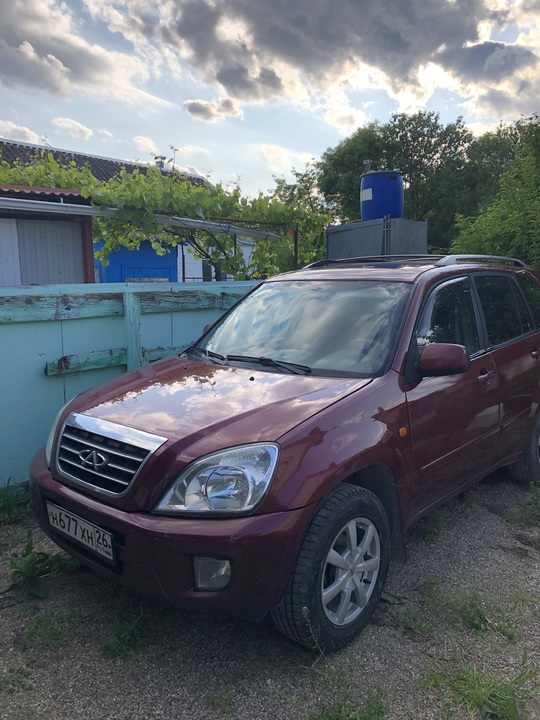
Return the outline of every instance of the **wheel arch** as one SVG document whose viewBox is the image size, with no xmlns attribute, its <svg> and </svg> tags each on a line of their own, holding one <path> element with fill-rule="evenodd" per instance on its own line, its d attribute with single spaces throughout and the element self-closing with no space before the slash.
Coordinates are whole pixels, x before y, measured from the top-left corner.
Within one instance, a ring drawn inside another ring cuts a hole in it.
<svg viewBox="0 0 540 720">
<path fill-rule="evenodd" d="M 343 479 L 342 482 L 364 488 L 377 496 L 386 511 L 391 532 L 392 554 L 393 559 L 401 563 L 405 563 L 407 558 L 406 546 L 404 536 L 400 500 L 396 480 L 390 468 L 385 463 L 373 463 L 356 470 Z"/>
</svg>

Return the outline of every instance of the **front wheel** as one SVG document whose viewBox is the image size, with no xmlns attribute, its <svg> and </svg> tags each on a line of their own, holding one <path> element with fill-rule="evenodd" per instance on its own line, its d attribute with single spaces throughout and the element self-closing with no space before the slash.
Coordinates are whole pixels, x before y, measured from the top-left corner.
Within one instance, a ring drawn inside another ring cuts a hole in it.
<svg viewBox="0 0 540 720">
<path fill-rule="evenodd" d="M 388 569 L 390 554 L 390 534 L 387 516 L 379 499 L 370 491 L 351 485 L 341 485 L 328 497 L 312 519 L 299 552 L 295 570 L 284 597 L 278 607 L 272 611 L 272 617 L 279 630 L 307 648 L 332 651 L 348 644 L 363 628 L 369 620 L 379 599 Z"/>
</svg>

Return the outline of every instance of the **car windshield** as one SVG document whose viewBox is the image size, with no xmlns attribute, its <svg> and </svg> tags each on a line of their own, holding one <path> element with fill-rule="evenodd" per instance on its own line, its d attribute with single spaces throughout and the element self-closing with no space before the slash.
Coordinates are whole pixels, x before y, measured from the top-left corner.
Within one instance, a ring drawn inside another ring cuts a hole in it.
<svg viewBox="0 0 540 720">
<path fill-rule="evenodd" d="M 276 363 L 293 363 L 316 375 L 372 377 L 383 373 L 391 357 L 411 288 L 410 283 L 354 280 L 304 281 L 281 280 L 266 282 L 248 296 L 212 328 L 196 347 L 210 355 L 217 354 L 225 361 L 235 365 L 251 361 L 284 373 L 288 369 Z M 289 368 L 291 372 L 303 372 L 297 368 Z"/>
</svg>

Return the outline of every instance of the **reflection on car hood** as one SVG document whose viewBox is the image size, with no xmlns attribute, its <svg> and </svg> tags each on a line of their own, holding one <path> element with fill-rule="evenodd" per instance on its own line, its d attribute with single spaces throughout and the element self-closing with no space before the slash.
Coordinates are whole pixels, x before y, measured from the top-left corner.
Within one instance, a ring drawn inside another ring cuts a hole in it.
<svg viewBox="0 0 540 720">
<path fill-rule="evenodd" d="M 175 357 L 132 372 L 84 394 L 73 408 L 88 415 L 142 430 L 172 439 L 193 441 L 210 433 L 219 435 L 218 444 L 224 446 L 260 440 L 275 440 L 301 422 L 345 396 L 369 383 L 370 379 L 348 378 L 331 378 L 285 374 L 256 369 L 216 366 Z"/>
</svg>

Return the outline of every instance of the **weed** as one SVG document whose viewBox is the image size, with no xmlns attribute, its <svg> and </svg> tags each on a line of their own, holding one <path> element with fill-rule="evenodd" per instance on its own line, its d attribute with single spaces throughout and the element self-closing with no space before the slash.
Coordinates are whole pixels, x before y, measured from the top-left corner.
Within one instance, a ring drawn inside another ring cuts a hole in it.
<svg viewBox="0 0 540 720">
<path fill-rule="evenodd" d="M 127 657 L 138 653 L 147 643 L 147 639 L 144 635 L 139 624 L 143 614 L 142 609 L 135 619 L 121 621 L 111 635 L 103 640 L 100 645 L 100 650 L 102 654 L 108 657 Z"/>
<path fill-rule="evenodd" d="M 465 591 L 450 598 L 448 602 L 448 609 L 451 615 L 463 629 L 470 630 L 478 634 L 484 634 L 490 631 L 496 632 L 510 640 L 516 640 L 517 632 L 515 627 L 516 619 L 514 615 L 497 608 L 492 608 L 491 613 L 497 617 L 489 617 L 481 597 L 476 591 Z"/>
<path fill-rule="evenodd" d="M 383 698 L 382 690 L 379 688 L 373 692 L 361 706 L 356 709 L 352 709 L 345 703 L 341 703 L 320 709 L 310 716 L 310 720 L 380 720 L 384 715 L 386 711 L 386 707 Z"/>
<path fill-rule="evenodd" d="M 427 578 L 419 588 L 420 593 L 428 606 L 432 611 L 436 611 L 438 619 L 445 618 L 448 624 L 456 626 L 464 630 L 468 630 L 480 635 L 490 632 L 494 632 L 512 641 L 517 639 L 518 635 L 516 627 L 520 615 L 518 606 L 524 604 L 518 593 L 513 593 L 506 598 L 500 598 L 495 602 L 492 597 L 487 605 L 484 598 L 476 591 L 469 589 L 450 595 L 443 592 L 440 582 L 433 578 Z M 510 601 L 512 608 L 511 612 L 505 609 L 504 605 L 506 601 Z M 412 631 L 418 632 L 414 627 L 410 627 Z"/>
<path fill-rule="evenodd" d="M 490 717 L 502 720 L 519 720 L 522 716 L 526 701 L 535 690 L 537 686 L 531 687 L 531 681 L 538 673 L 538 669 L 532 670 L 525 670 L 525 657 L 521 672 L 511 680 L 503 680 L 485 669 L 469 664 L 462 660 L 454 665 L 447 665 L 439 664 L 439 672 L 433 671 L 429 686 L 449 692 L 451 699 L 460 706 L 466 707 L 471 717 Z"/>
<path fill-rule="evenodd" d="M 429 542 L 434 542 L 440 535 L 444 527 L 444 514 L 442 510 L 436 509 L 424 518 L 422 519 L 421 523 L 424 539 Z"/>
<path fill-rule="evenodd" d="M 423 581 L 418 588 L 420 594 L 429 607 L 437 605 L 442 594 L 441 583 L 440 579 L 433 576 L 428 576 Z"/>
<path fill-rule="evenodd" d="M 19 523 L 29 515 L 30 499 L 28 489 L 26 485 L 20 485 L 12 484 L 9 478 L 5 487 L 0 487 L 0 525 L 11 525 Z"/>
<path fill-rule="evenodd" d="M 59 614 L 54 616 L 47 612 L 45 612 L 32 620 L 24 631 L 21 636 L 21 643 L 25 648 L 34 645 L 47 648 L 54 650 L 58 649 L 70 636 L 76 619 L 71 615 Z M 29 613 L 35 611 L 35 607 L 30 607 Z"/>
<path fill-rule="evenodd" d="M 42 598 L 46 597 L 48 591 L 42 579 L 60 571 L 72 571 L 80 567 L 79 562 L 71 557 L 59 552 L 53 553 L 38 552 L 34 551 L 32 533 L 29 531 L 27 541 L 20 555 L 15 554 L 10 558 L 9 565 L 12 572 L 11 582 L 0 588 L 0 593 L 6 592 L 20 581 L 32 595 Z"/>
<path fill-rule="evenodd" d="M 319 643 L 312 626 L 308 608 L 304 606 L 302 609 L 302 614 L 313 641 L 314 645 L 314 649 L 318 651 L 319 655 L 317 659 L 321 658 L 326 659 L 326 656 L 320 644 Z"/>
<path fill-rule="evenodd" d="M 222 714 L 230 714 L 233 710 L 233 702 L 232 697 L 229 693 L 225 695 L 215 696 L 210 699 L 209 706 L 212 711 L 221 713 Z"/>
<path fill-rule="evenodd" d="M 18 690 L 29 690 L 33 689 L 33 685 L 28 679 L 30 673 L 26 668 L 19 667 L 15 668 L 9 669 L 0 677 L 0 693 L 12 694 Z"/>
<path fill-rule="evenodd" d="M 410 610 L 406 610 L 398 615 L 398 622 L 401 627 L 417 635 L 424 637 L 431 637 L 433 633 L 433 627 L 427 618 L 420 613 Z"/>
</svg>

